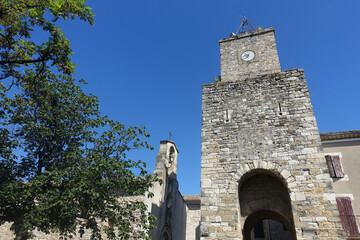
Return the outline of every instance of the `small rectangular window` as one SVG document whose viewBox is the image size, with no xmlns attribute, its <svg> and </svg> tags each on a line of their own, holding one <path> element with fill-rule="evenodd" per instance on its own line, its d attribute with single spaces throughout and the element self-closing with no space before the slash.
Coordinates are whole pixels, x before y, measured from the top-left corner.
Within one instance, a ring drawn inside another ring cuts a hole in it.
<svg viewBox="0 0 360 240">
<path fill-rule="evenodd" d="M 344 173 L 341 165 L 340 158 L 339 156 L 335 155 L 336 156 L 326 155 L 325 157 L 326 161 L 329 171 L 330 176 L 333 178 L 340 178 L 344 177 Z"/>
<path fill-rule="evenodd" d="M 343 198 L 336 198 L 337 204 L 339 211 L 343 228 L 345 233 L 347 237 L 360 237 L 359 231 L 357 225 L 356 220 L 351 203 L 351 202 L 350 198 L 345 197 Z"/>
</svg>

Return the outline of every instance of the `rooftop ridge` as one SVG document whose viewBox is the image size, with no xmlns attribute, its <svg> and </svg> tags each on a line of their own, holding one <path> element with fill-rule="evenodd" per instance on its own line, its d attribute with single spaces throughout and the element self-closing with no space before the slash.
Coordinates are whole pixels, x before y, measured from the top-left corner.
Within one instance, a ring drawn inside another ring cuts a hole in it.
<svg viewBox="0 0 360 240">
<path fill-rule="evenodd" d="M 342 131 L 332 132 L 324 133 L 320 133 L 320 137 L 322 141 L 329 140 L 345 139 L 354 138 L 360 138 L 360 130 L 350 130 L 346 131 Z"/>
</svg>

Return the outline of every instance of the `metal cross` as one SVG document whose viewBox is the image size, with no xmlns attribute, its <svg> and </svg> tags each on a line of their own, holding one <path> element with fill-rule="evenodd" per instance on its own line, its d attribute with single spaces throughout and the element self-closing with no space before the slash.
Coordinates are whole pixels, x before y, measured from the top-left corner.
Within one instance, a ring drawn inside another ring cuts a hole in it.
<svg viewBox="0 0 360 240">
<path fill-rule="evenodd" d="M 172 135 L 170 130 L 169 135 L 169 140 L 171 140 L 171 137 Z"/>
</svg>

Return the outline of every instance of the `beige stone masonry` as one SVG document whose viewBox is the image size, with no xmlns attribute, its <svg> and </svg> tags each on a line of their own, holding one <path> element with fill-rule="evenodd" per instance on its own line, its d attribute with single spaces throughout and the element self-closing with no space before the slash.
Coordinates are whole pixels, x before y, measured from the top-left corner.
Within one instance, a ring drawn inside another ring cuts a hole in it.
<svg viewBox="0 0 360 240">
<path fill-rule="evenodd" d="M 272 201 L 284 201 L 284 208 L 278 204 L 270 204 L 273 208 L 275 220 L 285 217 L 287 225 L 293 228 L 292 234 L 298 239 L 345 239 L 343 233 L 338 211 L 334 199 L 332 183 L 324 159 L 324 155 L 321 151 L 321 143 L 310 99 L 304 74 L 302 68 L 278 73 L 259 75 L 255 77 L 209 84 L 203 86 L 202 158 L 201 183 L 201 240 L 226 239 L 244 239 L 243 231 L 246 231 L 246 222 L 248 218 L 252 214 L 250 209 L 256 209 L 260 206 L 266 206 Z M 244 189 L 244 194 L 253 194 L 248 196 L 241 196 L 239 190 L 242 183 L 253 184 L 246 179 L 256 180 L 258 174 L 266 181 L 279 182 L 278 190 L 272 190 L 270 185 L 269 195 L 260 194 L 257 199 L 256 192 Z M 229 121 L 224 121 L 224 110 L 232 113 Z M 276 196 L 275 192 L 280 190 L 283 185 L 285 190 L 280 195 Z M 244 203 L 239 198 L 246 199 Z M 289 206 L 285 206 L 288 200 Z"/>
</svg>

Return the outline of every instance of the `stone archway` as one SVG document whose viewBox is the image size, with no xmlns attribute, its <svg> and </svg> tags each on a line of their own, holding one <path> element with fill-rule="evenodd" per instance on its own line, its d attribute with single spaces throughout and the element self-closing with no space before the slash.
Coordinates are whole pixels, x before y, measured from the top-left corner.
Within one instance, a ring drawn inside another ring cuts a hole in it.
<svg viewBox="0 0 360 240">
<path fill-rule="evenodd" d="M 250 240 L 250 234 L 253 227 L 260 221 L 266 219 L 271 219 L 279 222 L 285 226 L 291 234 L 294 240 L 296 237 L 294 224 L 291 203 L 288 190 L 285 181 L 271 171 L 262 169 L 256 169 L 245 174 L 241 179 L 239 183 L 239 193 L 240 213 L 244 240 Z"/>
</svg>

